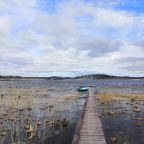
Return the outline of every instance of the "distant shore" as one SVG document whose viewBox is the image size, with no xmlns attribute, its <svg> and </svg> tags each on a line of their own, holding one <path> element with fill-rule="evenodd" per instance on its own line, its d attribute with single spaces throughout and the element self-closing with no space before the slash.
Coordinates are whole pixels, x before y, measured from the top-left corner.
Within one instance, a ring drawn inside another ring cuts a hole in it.
<svg viewBox="0 0 144 144">
<path fill-rule="evenodd" d="M 0 76 L 0 81 L 5 81 L 20 80 L 64 80 L 68 79 L 75 80 L 94 80 L 109 79 L 132 79 L 137 80 L 144 79 L 144 77 L 138 77 L 122 76 L 114 76 L 103 74 L 91 74 L 89 75 L 85 75 L 73 77 L 61 77 L 57 76 L 45 77 L 29 77 L 13 76 Z"/>
</svg>

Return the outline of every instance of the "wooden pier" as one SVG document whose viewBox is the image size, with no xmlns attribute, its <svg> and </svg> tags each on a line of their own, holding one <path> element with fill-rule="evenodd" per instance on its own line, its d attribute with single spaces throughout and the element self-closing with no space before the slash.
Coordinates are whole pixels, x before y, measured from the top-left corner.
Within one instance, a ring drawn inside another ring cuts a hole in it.
<svg viewBox="0 0 144 144">
<path fill-rule="evenodd" d="M 89 91 L 88 96 L 86 100 L 86 102 L 83 109 L 81 116 L 76 129 L 72 143 L 73 144 L 106 144 L 106 142 L 104 134 L 101 123 L 99 115 L 97 111 L 96 110 L 96 98 L 92 90 L 92 89 L 89 88 Z"/>
</svg>

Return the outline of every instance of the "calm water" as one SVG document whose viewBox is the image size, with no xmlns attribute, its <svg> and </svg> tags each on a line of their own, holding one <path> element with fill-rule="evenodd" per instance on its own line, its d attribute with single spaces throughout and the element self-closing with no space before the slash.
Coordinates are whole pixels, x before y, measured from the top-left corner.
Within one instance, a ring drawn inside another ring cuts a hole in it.
<svg viewBox="0 0 144 144">
<path fill-rule="evenodd" d="M 29 89 L 33 88 L 40 89 L 47 89 L 49 93 L 45 96 L 37 99 L 36 105 L 33 105 L 33 110 L 29 114 L 32 118 L 30 119 L 35 120 L 36 114 L 40 119 L 42 123 L 44 118 L 48 113 L 39 110 L 41 105 L 38 103 L 45 101 L 45 102 L 49 101 L 55 97 L 60 98 L 58 97 L 63 97 L 70 94 L 77 93 L 77 89 L 81 86 L 90 86 L 94 88 L 96 92 L 110 91 L 128 93 L 144 93 L 144 80 L 35 80 L 31 81 L 29 80 L 24 81 L 0 81 L 0 89 L 14 89 L 12 88 L 21 89 Z M 44 124 L 42 124 L 37 133 L 37 137 L 42 137 L 42 132 L 49 136 L 44 139 L 43 143 L 48 144 L 46 143 L 57 144 L 69 144 L 71 143 L 76 126 L 79 119 L 79 116 L 83 106 L 85 99 L 82 97 L 86 95 L 80 94 L 80 98 L 74 101 L 70 102 L 66 105 L 62 102 L 56 102 L 57 109 L 56 113 L 49 112 L 48 117 L 55 119 L 61 119 L 61 120 L 65 117 L 69 117 L 69 126 L 65 129 L 60 128 L 56 130 L 51 130 L 48 126 L 46 133 L 44 129 Z M 140 144 L 144 143 L 143 138 L 144 130 L 143 126 L 137 127 L 132 126 L 134 125 L 129 125 L 129 123 L 135 123 L 130 119 L 130 115 L 128 113 L 124 113 L 119 117 L 115 118 L 103 117 L 102 118 L 103 125 L 107 141 L 110 144 L 110 137 L 118 137 L 117 134 L 125 129 L 125 136 L 119 138 L 120 140 L 116 143 L 123 144 Z M 118 109 L 120 108 L 124 110 L 130 109 L 132 108 L 125 103 L 123 104 L 116 104 L 111 107 L 107 107 L 107 109 Z M 5 144 L 11 143 L 10 132 L 8 132 L 7 136 L 0 140 Z M 28 144 L 35 144 L 39 139 L 35 137 L 30 141 L 25 142 Z M 19 136 L 20 141 L 25 141 L 25 134 L 22 132 L 22 136 Z M 99 112 L 102 113 L 104 108 L 102 105 L 98 104 L 99 106 Z M 11 124 L 8 122 L 2 124 L 3 128 L 4 127 Z M 28 115 L 27 111 L 22 113 L 25 115 Z M 135 140 L 139 135 L 139 141 Z M 19 139 L 15 137 L 16 141 Z M 19 122 L 17 125 L 20 126 Z M 130 133 L 136 133 L 135 134 Z"/>
</svg>

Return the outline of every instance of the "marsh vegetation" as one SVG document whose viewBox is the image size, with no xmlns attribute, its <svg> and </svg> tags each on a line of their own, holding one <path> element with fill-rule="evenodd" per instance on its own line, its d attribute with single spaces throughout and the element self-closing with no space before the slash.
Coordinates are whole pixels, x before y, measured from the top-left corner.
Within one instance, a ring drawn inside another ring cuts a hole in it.
<svg viewBox="0 0 144 144">
<path fill-rule="evenodd" d="M 9 144 L 13 143 L 18 144 L 42 144 L 40 143 L 47 144 L 45 143 L 54 144 L 70 144 L 72 140 L 79 117 L 85 100 L 86 94 L 82 94 L 76 91 L 81 86 L 93 86 L 97 100 L 97 107 L 99 112 L 101 116 L 102 123 L 106 138 L 108 144 L 140 144 L 144 143 L 144 98 L 144 80 L 62 80 L 58 81 L 54 80 L 34 80 L 32 81 L 28 80 L 23 81 L 0 81 L 0 144 Z"/>
<path fill-rule="evenodd" d="M 10 87 L 4 88 L 4 87 L 0 89 L 0 144 L 7 144 L 9 143 L 14 144 L 30 144 L 35 143 L 40 144 L 51 143 L 55 143 L 55 137 L 63 137 L 64 133 L 69 131 L 75 121 L 74 117 L 73 112 L 78 111 L 79 107 L 80 96 L 78 92 L 74 91 L 75 92 L 66 92 L 62 94 L 52 95 L 50 91 L 53 91 L 47 88 L 21 87 Z"/>
<path fill-rule="evenodd" d="M 129 87 L 117 86 L 110 87 L 106 86 L 103 90 L 102 88 L 96 96 L 97 100 L 97 104 L 98 110 L 101 116 L 102 123 L 106 138 L 108 144 L 123 144 L 121 143 L 128 144 L 140 144 L 144 143 L 144 137 L 143 139 L 144 129 L 144 93 L 143 91 L 144 85 L 139 86 L 141 85 L 133 86 L 133 85 Z M 139 88 L 141 87 L 142 89 Z"/>
</svg>

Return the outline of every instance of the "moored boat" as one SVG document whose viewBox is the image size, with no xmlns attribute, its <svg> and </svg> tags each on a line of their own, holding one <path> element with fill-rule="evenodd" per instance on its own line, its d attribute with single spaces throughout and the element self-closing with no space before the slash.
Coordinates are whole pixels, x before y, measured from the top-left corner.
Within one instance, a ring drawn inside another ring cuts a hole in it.
<svg viewBox="0 0 144 144">
<path fill-rule="evenodd" d="M 79 92 L 83 92 L 88 91 L 88 87 L 80 87 L 78 90 Z"/>
</svg>

